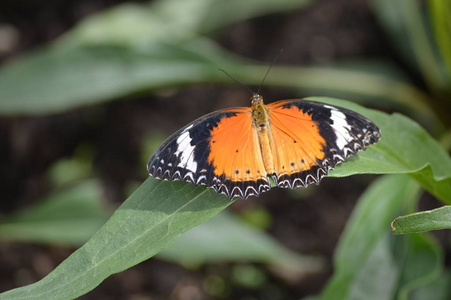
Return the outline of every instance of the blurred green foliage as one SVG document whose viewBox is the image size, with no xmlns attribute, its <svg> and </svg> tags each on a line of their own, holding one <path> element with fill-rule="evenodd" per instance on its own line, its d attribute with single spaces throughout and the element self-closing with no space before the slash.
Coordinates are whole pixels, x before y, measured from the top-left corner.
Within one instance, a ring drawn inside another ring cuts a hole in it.
<svg viewBox="0 0 451 300">
<path fill-rule="evenodd" d="M 319 299 L 406 299 L 410 291 L 436 280 L 440 276 L 442 254 L 436 241 L 425 235 L 411 235 L 398 238 L 390 235 L 389 222 L 398 214 L 406 211 L 412 202 L 418 200 L 419 188 L 414 181 L 404 176 L 399 175 L 383 177 L 374 183 L 362 196 L 343 234 L 339 245 L 335 253 L 335 274 L 321 295 Z"/>
<path fill-rule="evenodd" d="M 87 18 L 54 43 L 0 67 L 0 114 L 7 116 L 27 116 L 60 113 L 77 107 L 90 105 L 169 87 L 215 82 L 234 84 L 216 68 L 221 67 L 248 84 L 259 85 L 268 64 L 239 56 L 220 47 L 213 39 L 215 31 L 235 22 L 262 15 L 306 7 L 311 1 L 286 0 L 278 1 L 161 0 L 146 4 L 124 4 Z M 158 256 L 191 267 L 213 261 L 260 262 L 294 267 L 301 272 L 317 271 L 321 260 L 292 253 L 259 230 L 248 226 L 234 216 L 220 215 L 175 240 L 186 231 L 212 217 L 231 203 L 223 197 L 203 188 L 181 183 L 160 182 L 149 177 L 102 227 L 112 211 L 103 205 L 101 188 L 90 168 L 92 154 L 82 149 L 81 154 L 59 162 L 49 172 L 50 180 L 59 190 L 33 207 L 0 222 L 0 240 L 79 245 L 87 240 L 100 228 L 90 240 L 50 274 L 38 283 L 1 294 L 2 299 L 25 299 L 72 298 L 86 293 L 111 274 L 124 270 L 156 254 L 173 242 L 174 246 Z M 318 298 L 369 299 L 450 299 L 451 292 L 445 280 L 451 277 L 448 269 L 443 270 L 443 255 L 439 244 L 426 233 L 401 236 L 390 236 L 390 221 L 399 215 L 415 213 L 422 187 L 445 203 L 451 203 L 451 161 L 447 152 L 417 123 L 399 114 L 388 115 L 332 99 L 319 99 L 360 111 L 381 126 L 383 137 L 379 143 L 334 170 L 330 175 L 339 177 L 362 173 L 411 175 L 385 176 L 373 183 L 361 198 L 347 226 L 335 255 L 335 273 Z M 423 82 L 424 87 L 417 87 L 399 67 L 383 62 L 353 61 L 324 66 L 275 66 L 265 84 L 360 100 L 375 106 L 392 107 L 403 111 L 431 130 L 432 136 L 439 138 L 451 135 L 451 24 L 448 19 L 451 7 L 448 0 L 429 0 L 424 8 L 419 0 L 372 0 L 373 11 L 401 57 Z M 415 232 L 449 227 L 449 213 L 436 213 L 432 221 L 429 213 L 419 213 L 396 220 L 396 231 Z M 236 284 L 249 287 L 260 287 L 267 279 L 261 270 L 251 265 L 239 265 L 233 272 Z M 228 291 L 223 278 L 211 277 L 207 288 L 213 296 L 224 296 Z M 267 215 L 244 217 L 263 228 L 270 222 Z"/>
</svg>

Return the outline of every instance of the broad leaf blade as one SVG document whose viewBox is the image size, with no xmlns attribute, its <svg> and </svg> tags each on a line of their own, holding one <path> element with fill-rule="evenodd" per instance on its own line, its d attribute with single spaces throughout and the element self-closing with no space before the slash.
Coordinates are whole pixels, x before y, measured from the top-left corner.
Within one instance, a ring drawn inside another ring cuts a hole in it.
<svg viewBox="0 0 451 300">
<path fill-rule="evenodd" d="M 362 196 L 350 219 L 336 251 L 334 260 L 335 270 L 334 276 L 321 294 L 319 299 L 359 299 L 371 297 L 375 299 L 393 299 L 398 294 L 406 295 L 413 289 L 428 283 L 438 275 L 441 257 L 437 244 L 424 237 L 413 237 L 407 236 L 403 239 L 389 235 L 389 219 L 399 213 L 406 205 L 416 200 L 419 190 L 418 185 L 406 176 L 385 176 L 373 184 Z M 428 266 L 424 266 L 426 261 Z"/>
<path fill-rule="evenodd" d="M 263 231 L 248 225 L 238 217 L 225 212 L 200 225 L 184 234 L 173 244 L 158 254 L 158 258 L 177 263 L 189 267 L 196 267 L 204 263 L 236 261 L 276 264 L 282 267 L 288 267 L 299 272 L 308 272 L 319 271 L 322 266 L 322 260 L 317 257 L 302 256 L 287 249 Z M 34 206 L 27 209 L 0 222 L 0 240 L 12 242 L 25 242 L 58 245 L 81 246 L 99 230 L 108 220 L 110 213 L 102 204 L 102 192 L 100 184 L 94 180 L 87 180 L 77 184 L 67 187 L 39 202 Z"/>
<path fill-rule="evenodd" d="M 149 178 L 113 216 L 107 224 L 85 245 L 47 277 L 34 285 L 13 291 L 4 295 L 22 295 L 22 293 L 44 293 L 43 298 L 49 296 L 50 291 L 54 289 L 56 295 L 75 297 L 89 291 L 111 274 L 118 272 L 152 256 L 167 246 L 184 232 L 208 219 L 231 203 L 225 198 L 212 190 L 194 186 L 188 183 L 174 182 L 175 183 L 162 182 Z M 397 117 L 365 109 L 359 106 L 343 101 L 328 99 L 318 99 L 355 110 L 369 117 L 382 128 L 382 140 L 349 162 L 341 165 L 342 170 L 336 170 L 340 176 L 366 172 L 372 173 L 383 172 L 412 172 L 421 170 L 422 164 L 418 167 L 407 164 L 397 154 L 393 157 L 400 141 L 391 141 L 399 135 L 390 125 Z M 405 124 L 401 121 L 398 125 L 405 125 L 407 130 L 411 130 L 412 138 L 424 138 L 425 145 L 430 146 L 433 152 L 438 151 L 433 158 L 425 158 L 425 163 L 430 164 L 434 173 L 429 174 L 431 178 L 446 177 L 449 171 L 446 167 L 446 159 L 440 162 L 433 159 L 440 158 L 440 147 L 417 125 L 410 120 Z M 388 207 L 382 207 L 385 217 L 381 218 L 379 214 L 372 222 L 380 225 L 373 227 L 378 230 L 395 217 L 393 211 L 397 210 L 397 193 L 386 196 L 392 200 Z M 58 281 L 59 277 L 70 278 L 66 281 L 72 290 Z M 398 166 L 393 167 L 388 164 L 383 164 L 384 160 L 398 162 Z M 359 167 L 359 160 L 367 161 L 366 170 Z M 354 166 L 347 168 L 348 163 Z M 413 155 L 413 163 L 417 159 Z M 392 213 L 385 213 L 391 209 Z M 393 144 L 391 149 L 389 142 Z"/>
<path fill-rule="evenodd" d="M 335 273 L 331 280 L 321 294 L 320 299 L 346 299 L 350 292 L 351 287 L 362 267 L 369 258 L 373 250 L 377 248 L 378 243 L 383 239 L 386 234 L 390 220 L 402 207 L 407 202 L 412 201 L 417 197 L 418 187 L 414 182 L 407 177 L 403 176 L 388 176 L 380 179 L 371 186 L 362 196 L 349 221 L 344 233 L 342 234 L 340 243 L 335 252 L 334 264 L 335 268 Z"/>
<path fill-rule="evenodd" d="M 83 106 L 96 104 L 139 93 L 149 92 L 158 89 L 189 84 L 218 82 L 232 84 L 232 80 L 217 70 L 224 67 L 231 75 L 238 74 L 240 79 L 250 85 L 259 85 L 263 74 L 267 71 L 267 64 L 259 64 L 231 54 L 214 43 L 204 39 L 198 39 L 189 43 L 179 44 L 169 44 L 161 42 L 155 42 L 137 49 L 124 47 L 46 48 L 22 58 L 19 62 L 8 64 L 0 70 L 0 115 L 27 115 L 55 113 Z M 417 89 L 401 80 L 388 79 L 383 76 L 360 71 L 341 70 L 321 67 L 280 67 L 274 66 L 264 85 L 324 91 L 331 93 L 350 93 L 356 96 L 387 98 L 397 102 L 402 102 L 406 99 L 412 99 L 410 106 L 421 109 L 431 115 L 430 109 L 424 104 L 426 97 Z"/>
<path fill-rule="evenodd" d="M 127 4 L 90 17 L 83 21 L 54 45 L 20 58 L 0 69 L 0 115 L 26 115 L 55 113 L 87 105 L 91 105 L 157 89 L 195 83 L 209 83 L 213 82 L 234 83 L 216 68 L 225 68 L 232 74 L 239 74 L 239 78 L 247 84 L 259 85 L 268 66 L 250 61 L 227 52 L 212 41 L 197 34 L 201 27 L 205 26 L 212 30 L 229 22 L 234 22 L 266 13 L 276 12 L 305 6 L 309 1 L 290 0 L 276 1 L 247 1 L 244 5 L 241 1 L 195 0 L 156 1 L 149 5 Z M 417 108 L 430 116 L 431 110 L 427 104 L 428 98 L 417 88 L 401 80 L 366 71 L 316 67 L 289 68 L 274 67 L 266 85 L 324 91 L 330 94 L 352 95 L 359 100 L 363 97 L 384 98 Z"/>
<path fill-rule="evenodd" d="M 316 257 L 303 256 L 293 252 L 281 246 L 278 242 L 262 231 L 249 226 L 237 217 L 225 211 L 201 225 L 187 232 L 178 239 L 168 248 L 160 253 L 157 257 L 187 266 L 195 266 L 210 262 L 226 262 L 230 261 L 237 262 L 256 262 L 274 264 L 296 270 L 296 272 L 318 272 L 322 266 L 322 260 Z"/>
<path fill-rule="evenodd" d="M 372 2 L 376 15 L 379 19 L 392 39 L 392 41 L 398 48 L 408 63 L 417 68 L 430 88 L 434 91 L 446 88 L 448 81 L 441 66 L 442 62 L 438 59 L 436 46 L 430 34 L 428 21 L 423 15 L 421 1 L 417 0 L 400 0 L 395 2 L 388 0 L 373 0 Z"/>
<path fill-rule="evenodd" d="M 396 283 L 399 273 L 395 260 L 390 250 L 390 237 L 388 231 L 385 235 L 378 239 L 373 249 L 368 249 L 369 251 L 368 255 L 357 273 L 349 284 L 349 299 L 365 299 L 369 300 L 392 299 L 394 294 L 396 293 Z"/>
<path fill-rule="evenodd" d="M 0 221 L 0 240 L 7 241 L 13 241 L 30 242 L 50 244 L 59 244 L 77 246 L 87 241 L 108 220 L 110 213 L 104 206 L 102 202 L 102 191 L 99 182 L 94 180 L 89 180 L 70 187 L 65 188 L 49 196 L 25 211 L 21 212 Z"/>
<path fill-rule="evenodd" d="M 402 173 L 411 175 L 425 188 L 445 203 L 451 203 L 451 159 L 444 149 L 422 128 L 415 122 L 405 116 L 398 114 L 389 115 L 378 111 L 366 109 L 352 103 L 329 98 L 312 97 L 311 99 L 349 108 L 366 116 L 378 125 L 381 131 L 381 139 L 377 144 L 369 147 L 366 151 L 358 153 L 357 157 L 351 157 L 346 163 L 338 165 L 335 169 L 330 172 L 330 176 L 340 177 L 363 173 L 384 174 L 397 174 Z"/>
<path fill-rule="evenodd" d="M 263 15 L 304 8 L 313 2 L 312 0 L 281 0 L 277 1 L 267 0 L 249 0 L 244 2 L 239 0 L 160 0 L 147 4 L 137 4 L 125 3 L 91 16 L 83 20 L 72 30 L 64 35 L 58 42 L 67 45 L 120 45 L 139 46 L 149 42 L 159 41 L 173 43 L 181 42 L 196 38 L 200 34 L 208 34 L 230 24 Z"/>
<path fill-rule="evenodd" d="M 2 114 L 12 115 L 19 114 L 31 114 L 54 113 L 82 106 L 101 102 L 143 91 L 150 89 L 205 81 L 209 78 L 220 75 L 215 66 L 204 57 L 183 47 L 164 44 L 154 44 L 143 51 L 126 49 L 117 47 L 73 48 L 58 48 L 44 49 L 27 57 L 16 63 L 5 66 L 0 73 L 0 110 Z"/>
<path fill-rule="evenodd" d="M 234 0 L 225 1 L 219 0 L 212 0 L 210 4 L 210 8 L 200 21 L 200 32 L 211 32 L 229 24 L 232 24 L 244 20 L 267 14 L 287 11 L 287 12 L 303 8 L 315 2 L 312 0 L 284 0 L 280 1 L 266 0 L 246 0 L 248 1 Z"/>
<path fill-rule="evenodd" d="M 410 295 L 413 291 L 429 284 L 436 280 L 442 272 L 443 256 L 441 249 L 437 241 L 427 234 L 413 234 L 406 236 L 400 236 L 394 237 L 396 242 L 394 246 L 394 256 L 398 265 L 400 275 L 398 279 L 397 286 L 398 293 L 396 299 L 403 300 L 410 299 Z"/>
<path fill-rule="evenodd" d="M 451 272 L 449 269 L 445 269 L 443 273 L 431 283 L 416 290 L 412 292 L 409 299 L 412 300 L 421 300 L 426 299 L 443 300 L 447 300 L 451 299 L 451 287 L 449 283 L 451 282 Z"/>
<path fill-rule="evenodd" d="M 183 233 L 207 220 L 232 203 L 224 196 L 218 195 L 212 190 L 176 182 L 170 183 L 149 178 L 114 214 L 108 222 L 82 247 L 74 253 L 45 278 L 34 284 L 7 292 L 0 295 L 1 299 L 73 299 L 91 290 L 99 284 L 110 275 L 124 270 L 154 255 L 166 247 Z"/>
</svg>

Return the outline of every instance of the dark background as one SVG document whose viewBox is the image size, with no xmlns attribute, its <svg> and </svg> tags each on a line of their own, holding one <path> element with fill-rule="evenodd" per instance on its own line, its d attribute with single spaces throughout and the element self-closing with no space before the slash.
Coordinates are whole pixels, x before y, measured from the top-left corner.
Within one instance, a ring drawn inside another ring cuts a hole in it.
<svg viewBox="0 0 451 300">
<path fill-rule="evenodd" d="M 95 150 L 93 170 L 100 176 L 107 201 L 116 207 L 127 197 L 126 184 L 130 179 L 143 182 L 142 147 L 144 137 L 150 132 L 159 132 L 165 137 L 194 119 L 214 110 L 230 106 L 247 106 L 249 97 L 248 91 L 239 86 L 204 85 L 177 89 L 162 97 L 157 94 L 131 97 L 128 101 L 117 101 L 49 116 L 0 118 L 0 193 L 3 199 L 0 204 L 0 216 L 4 216 L 28 206 L 47 194 L 51 189 L 44 175 L 46 170 L 59 159 L 71 156 L 79 143 L 89 143 Z M 319 188 L 314 186 L 304 193 L 305 200 L 299 201 L 292 192 L 274 189 L 258 198 L 236 201 L 230 209 L 238 212 L 249 207 L 262 207 L 271 213 L 272 221 L 267 231 L 288 248 L 301 253 L 327 256 L 328 264 L 325 272 L 292 278 L 281 276 L 262 265 L 257 265 L 268 278 L 268 284 L 254 289 L 240 286 L 230 281 L 231 263 L 210 264 L 195 270 L 187 270 L 178 265 L 151 259 L 119 274 L 113 275 L 81 299 L 214 299 L 205 290 L 205 282 L 215 276 L 221 276 L 227 283 L 226 292 L 217 298 L 242 299 L 270 299 L 270 290 L 281 299 L 296 299 L 319 292 L 332 273 L 331 261 L 334 248 L 357 199 L 365 188 L 375 177 L 367 175 L 340 179 L 326 177 Z M 225 27 L 215 37 L 222 46 L 236 54 L 270 63 L 281 48 L 285 49 L 277 63 L 299 65 L 315 63 L 321 64 L 358 57 L 362 59 L 382 59 L 398 65 L 408 72 L 409 68 L 397 56 L 373 15 L 368 1 L 356 0 L 321 0 L 303 10 L 260 17 Z M 8 24 L 7 47 L 0 55 L 0 62 L 7 63 L 54 40 L 87 16 L 126 1 L 110 0 L 61 1 L 3 0 L 0 4 L 0 23 Z M 35 282 L 50 272 L 74 250 L 66 247 L 11 243 L 0 243 L 0 292 Z M 293 96 L 282 88 L 263 87 L 262 93 L 269 102 Z M 421 84 L 415 73 L 407 73 L 413 81 Z M 423 204 L 430 207 L 435 205 L 432 199 Z"/>
</svg>

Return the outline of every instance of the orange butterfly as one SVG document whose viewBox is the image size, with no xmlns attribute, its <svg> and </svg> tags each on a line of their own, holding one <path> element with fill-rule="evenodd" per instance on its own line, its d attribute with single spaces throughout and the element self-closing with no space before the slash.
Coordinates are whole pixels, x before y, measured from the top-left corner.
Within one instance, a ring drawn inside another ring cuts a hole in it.
<svg viewBox="0 0 451 300">
<path fill-rule="evenodd" d="M 319 182 L 337 163 L 345 161 L 348 157 L 378 141 L 380 137 L 379 128 L 372 122 L 358 113 L 342 108 L 318 102 L 303 100 L 284 100 L 265 105 L 262 97 L 255 92 L 251 98 L 252 107 L 242 107 L 220 110 L 201 117 L 170 136 L 155 152 L 150 158 L 147 167 L 150 175 L 158 179 L 187 181 L 197 185 L 205 185 L 230 198 L 238 197 L 245 198 L 267 191 L 271 188 L 270 176 L 276 185 L 283 188 L 293 188 Z"/>
</svg>

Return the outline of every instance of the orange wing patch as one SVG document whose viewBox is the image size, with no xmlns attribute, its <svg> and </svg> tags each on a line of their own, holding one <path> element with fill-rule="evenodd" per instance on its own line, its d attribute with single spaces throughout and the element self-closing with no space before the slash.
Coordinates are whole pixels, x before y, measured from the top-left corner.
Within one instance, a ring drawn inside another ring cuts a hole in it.
<svg viewBox="0 0 451 300">
<path fill-rule="evenodd" d="M 172 135 L 161 145 L 149 159 L 147 167 L 150 174 L 156 178 L 173 181 L 179 180 L 208 186 L 232 199 L 237 196 L 243 198 L 262 193 L 271 189 L 270 177 L 279 187 L 293 188 L 319 182 L 336 164 L 343 161 L 360 150 L 365 150 L 368 146 L 377 142 L 380 137 L 379 128 L 368 119 L 350 110 L 321 103 L 304 100 L 285 100 L 265 105 L 261 96 L 255 93 L 251 99 L 252 108 L 234 108 L 216 111 L 200 118 L 189 124 Z"/>
<path fill-rule="evenodd" d="M 213 165 L 214 169 L 214 173 L 216 177 L 224 176 L 228 180 L 235 182 L 255 181 L 264 177 L 266 177 L 266 173 L 263 162 L 257 134 L 252 123 L 251 111 L 250 108 L 243 108 L 243 112 L 231 117 L 223 118 L 211 132 L 210 151 L 208 158 L 209 163 Z"/>
<path fill-rule="evenodd" d="M 274 167 L 277 175 L 292 174 L 310 170 L 313 166 L 317 166 L 319 161 L 325 158 L 324 148 L 326 144 L 325 139 L 321 136 L 318 126 L 309 114 L 295 106 L 289 108 L 285 108 L 278 102 L 276 107 L 267 106 L 270 123 L 270 135 L 272 152 L 274 156 Z"/>
</svg>

